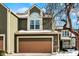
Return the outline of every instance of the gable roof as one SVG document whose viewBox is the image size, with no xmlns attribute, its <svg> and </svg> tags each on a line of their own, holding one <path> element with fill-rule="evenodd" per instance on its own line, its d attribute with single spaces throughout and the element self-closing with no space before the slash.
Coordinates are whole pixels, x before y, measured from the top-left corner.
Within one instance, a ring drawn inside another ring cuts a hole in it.
<svg viewBox="0 0 79 59">
<path fill-rule="evenodd" d="M 11 9 L 7 7 L 4 3 L 0 3 L 4 8 L 5 8 L 12 14 L 16 17 L 18 18 L 16 14 L 10 10 Z"/>
<path fill-rule="evenodd" d="M 34 4 L 33 3 L 32 7 L 27 10 L 23 13 L 17 13 L 16 15 L 20 18 L 27 18 L 29 16 L 27 16 L 29 11 L 34 8 L 36 8 L 43 13 L 43 16 L 41 17 L 46 18 L 52 18 L 51 15 L 49 15 L 43 12 L 43 10 L 36 5 Z"/>
<path fill-rule="evenodd" d="M 40 10 L 41 10 L 39 7 L 34 4 L 33 4 L 31 8 L 27 9 L 29 10 L 33 9 L 35 7 Z"/>
<path fill-rule="evenodd" d="M 36 8 L 43 12 L 44 11 L 35 4 L 33 4 L 32 7 L 25 11 L 26 12 L 27 12 L 35 7 Z"/>
<path fill-rule="evenodd" d="M 24 13 L 16 13 L 16 15 L 20 18 L 27 18 L 28 16 L 28 14 Z"/>
</svg>

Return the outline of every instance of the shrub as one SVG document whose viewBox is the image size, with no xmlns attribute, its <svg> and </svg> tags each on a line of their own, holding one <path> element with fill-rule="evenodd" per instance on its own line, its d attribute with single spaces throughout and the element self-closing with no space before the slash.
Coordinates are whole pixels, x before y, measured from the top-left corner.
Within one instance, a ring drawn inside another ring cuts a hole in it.
<svg viewBox="0 0 79 59">
<path fill-rule="evenodd" d="M 6 53 L 4 50 L 0 50 L 0 56 L 4 56 Z"/>
</svg>

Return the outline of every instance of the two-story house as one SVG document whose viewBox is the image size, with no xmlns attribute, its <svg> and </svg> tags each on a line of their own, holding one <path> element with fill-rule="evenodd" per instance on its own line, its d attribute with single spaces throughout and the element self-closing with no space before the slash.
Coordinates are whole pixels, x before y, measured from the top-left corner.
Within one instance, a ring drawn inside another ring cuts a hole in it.
<svg viewBox="0 0 79 59">
<path fill-rule="evenodd" d="M 59 51 L 59 40 L 60 40 L 59 38 L 60 32 L 54 31 L 52 31 L 52 24 L 51 20 L 52 22 L 52 18 L 51 16 L 44 13 L 41 9 L 34 5 L 30 8 L 29 8 L 27 12 L 23 13 L 15 14 L 12 12 L 2 4 L 0 4 L 0 11 L 2 11 L 2 13 L 0 15 L 0 49 L 2 49 L 8 52 L 9 53 L 15 53 L 13 52 L 18 53 L 51 53 Z"/>
<path fill-rule="evenodd" d="M 51 53 L 59 51 L 59 41 L 60 39 L 59 38 L 60 32 L 52 31 L 52 17 L 50 15 L 44 14 L 44 13 L 41 9 L 34 5 L 29 9 L 28 10 L 26 13 L 18 14 L 16 15 L 19 17 L 18 22 L 18 30 L 15 34 L 16 38 L 15 41 L 16 43 L 15 52 L 26 53 Z"/>
<path fill-rule="evenodd" d="M 35 5 L 34 5 L 30 8 L 24 13 L 18 13 L 16 14 L 11 11 L 9 10 L 11 9 L 9 9 L 2 4 L 0 4 L 0 49 L 2 49 L 8 52 L 9 53 L 48 53 L 59 52 L 61 47 L 60 41 L 62 40 L 62 46 L 63 48 L 71 46 L 70 45 L 69 41 L 70 42 L 69 34 L 68 33 L 70 32 L 66 33 L 67 37 L 63 37 L 62 34 L 65 31 L 63 30 L 62 32 L 62 28 L 60 31 L 60 29 L 53 31 L 52 28 L 53 30 L 52 25 L 52 17 L 50 15 L 46 14 L 42 11 L 43 10 L 39 8 Z M 63 39 L 68 39 L 66 40 Z M 65 35 L 64 33 L 63 35 Z"/>
</svg>

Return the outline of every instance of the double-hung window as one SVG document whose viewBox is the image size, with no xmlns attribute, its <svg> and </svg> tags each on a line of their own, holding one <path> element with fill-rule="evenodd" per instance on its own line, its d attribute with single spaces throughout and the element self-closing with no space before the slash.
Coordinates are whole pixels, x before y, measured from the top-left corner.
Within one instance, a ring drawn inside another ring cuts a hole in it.
<svg viewBox="0 0 79 59">
<path fill-rule="evenodd" d="M 39 24 L 40 21 L 39 20 L 35 20 L 35 29 L 40 29 L 40 22 Z"/>
<path fill-rule="evenodd" d="M 39 30 L 40 28 L 40 20 L 30 20 L 30 29 L 33 30 Z"/>
<path fill-rule="evenodd" d="M 34 20 L 30 20 L 30 29 L 34 29 Z"/>
<path fill-rule="evenodd" d="M 63 48 L 70 48 L 70 40 L 63 40 Z"/>
<path fill-rule="evenodd" d="M 63 37 L 68 37 L 69 35 L 69 31 L 63 31 L 62 34 Z"/>
</svg>

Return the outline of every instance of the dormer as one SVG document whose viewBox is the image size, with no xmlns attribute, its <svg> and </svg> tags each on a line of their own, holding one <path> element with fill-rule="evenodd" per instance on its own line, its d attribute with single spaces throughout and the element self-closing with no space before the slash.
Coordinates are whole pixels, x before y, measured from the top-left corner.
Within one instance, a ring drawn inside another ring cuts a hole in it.
<svg viewBox="0 0 79 59">
<path fill-rule="evenodd" d="M 42 10 L 40 9 L 35 5 L 33 5 L 32 8 L 31 7 L 28 11 L 28 22 L 27 29 L 30 30 L 42 30 Z"/>
<path fill-rule="evenodd" d="M 38 13 L 41 17 L 43 13 L 42 12 L 42 11 L 38 6 L 34 5 L 28 10 L 28 15 L 31 15 L 33 13 Z"/>
</svg>

